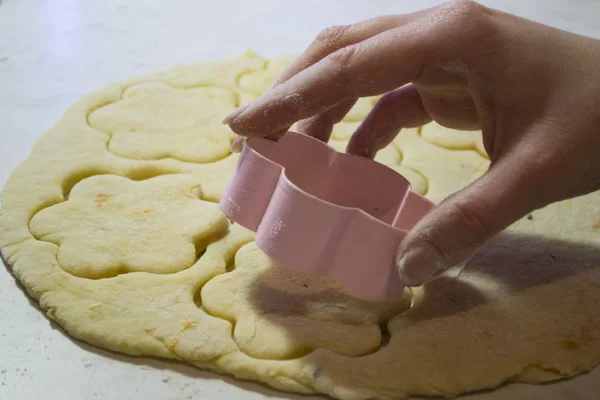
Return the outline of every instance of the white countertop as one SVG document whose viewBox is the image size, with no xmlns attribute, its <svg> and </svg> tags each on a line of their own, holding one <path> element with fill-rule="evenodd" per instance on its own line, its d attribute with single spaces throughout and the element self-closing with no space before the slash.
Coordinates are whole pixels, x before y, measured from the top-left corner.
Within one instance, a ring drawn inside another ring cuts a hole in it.
<svg viewBox="0 0 600 400">
<path fill-rule="evenodd" d="M 370 2 L 362 0 L 243 1 L 223 0 L 210 1 L 156 0 L 134 2 L 123 0 L 88 1 L 84 0 L 0 0 L 0 187 L 4 184 L 12 169 L 27 156 L 36 138 L 53 125 L 69 105 L 83 95 L 111 82 L 189 62 L 235 56 L 247 49 L 252 49 L 267 57 L 300 52 L 322 28 L 335 24 L 348 23 L 383 14 L 408 12 L 439 3 L 434 0 L 382 0 Z M 283 394 L 258 385 L 238 382 L 180 364 L 150 359 L 135 359 L 99 350 L 72 340 L 54 323 L 49 322 L 16 284 L 7 269 L 0 267 L 0 399 L 170 399 L 306 399 L 313 398 Z M 489 0 L 484 4 L 574 32 L 600 38 L 600 0 Z M 597 399 L 600 392 L 600 367 L 592 373 L 559 384 L 540 386 L 512 385 L 492 393 L 478 395 L 482 400 L 517 399 Z"/>
</svg>

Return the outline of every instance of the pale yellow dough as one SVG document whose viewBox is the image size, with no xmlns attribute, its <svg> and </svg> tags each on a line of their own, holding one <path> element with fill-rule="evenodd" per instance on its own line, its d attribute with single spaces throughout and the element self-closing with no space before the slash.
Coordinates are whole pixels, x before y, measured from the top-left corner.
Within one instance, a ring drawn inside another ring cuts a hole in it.
<svg viewBox="0 0 600 400">
<path fill-rule="evenodd" d="M 330 279 L 304 275 L 273 264 L 252 242 L 252 233 L 228 221 L 216 206 L 238 158 L 228 152 L 233 134 L 219 122 L 232 108 L 252 100 L 268 89 L 292 58 L 286 57 L 269 61 L 249 52 L 233 60 L 189 65 L 104 88 L 76 102 L 50 131 L 40 138 L 29 157 L 12 174 L 3 191 L 0 215 L 0 248 L 11 269 L 45 311 L 71 335 L 91 344 L 123 353 L 176 359 L 218 372 L 263 382 L 279 389 L 304 393 L 322 393 L 341 399 L 402 399 L 412 394 L 449 396 L 497 386 L 507 381 L 546 382 L 588 371 L 600 361 L 600 193 L 554 204 L 519 221 L 480 250 L 459 273 L 445 275 L 391 304 L 358 299 Z M 419 129 L 403 130 L 392 144 L 378 154 L 377 160 L 407 176 L 415 190 L 437 202 L 481 176 L 489 167 L 479 132 L 457 132 L 432 124 Z M 332 145 L 343 151 L 351 135 L 374 104 L 375 98 L 361 99 L 332 135 Z"/>
</svg>

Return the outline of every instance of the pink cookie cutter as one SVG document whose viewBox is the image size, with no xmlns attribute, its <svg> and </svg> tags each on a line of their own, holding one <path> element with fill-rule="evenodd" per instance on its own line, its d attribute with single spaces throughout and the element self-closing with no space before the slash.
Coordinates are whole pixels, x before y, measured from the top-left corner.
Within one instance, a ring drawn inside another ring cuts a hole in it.
<svg viewBox="0 0 600 400">
<path fill-rule="evenodd" d="M 369 159 L 338 152 L 323 142 L 308 136 L 290 132 L 277 142 L 260 138 L 247 139 L 233 175 L 219 206 L 231 220 L 255 232 L 256 243 L 267 255 L 286 267 L 312 274 L 329 276 L 344 285 L 358 296 L 381 300 L 395 300 L 402 294 L 405 286 L 399 278 L 395 264 L 397 248 L 406 234 L 434 205 L 430 201 L 410 190 L 410 183 L 394 170 Z"/>
</svg>

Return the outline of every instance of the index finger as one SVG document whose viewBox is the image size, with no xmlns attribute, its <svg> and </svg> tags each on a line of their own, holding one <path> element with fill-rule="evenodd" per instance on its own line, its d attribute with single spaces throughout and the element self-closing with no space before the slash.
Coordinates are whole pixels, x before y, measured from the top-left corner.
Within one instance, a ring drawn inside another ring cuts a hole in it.
<svg viewBox="0 0 600 400">
<path fill-rule="evenodd" d="M 403 15 L 392 15 L 368 19 L 355 24 L 334 26 L 325 29 L 319 33 L 315 39 L 300 56 L 299 56 L 288 66 L 272 86 L 276 86 L 288 80 L 301 71 L 316 63 L 330 54 L 345 47 L 361 42 L 369 38 L 386 31 L 404 25 L 429 10 L 425 10 L 409 14 Z"/>
<path fill-rule="evenodd" d="M 337 50 L 273 88 L 228 122 L 233 131 L 243 136 L 268 136 L 273 132 L 321 112 L 345 100 L 385 93 L 411 82 L 416 82 L 427 64 L 466 58 L 480 42 L 479 27 L 486 22 L 487 9 L 475 3 L 463 1 L 430 11 L 401 26 L 382 32 L 363 41 Z"/>
</svg>

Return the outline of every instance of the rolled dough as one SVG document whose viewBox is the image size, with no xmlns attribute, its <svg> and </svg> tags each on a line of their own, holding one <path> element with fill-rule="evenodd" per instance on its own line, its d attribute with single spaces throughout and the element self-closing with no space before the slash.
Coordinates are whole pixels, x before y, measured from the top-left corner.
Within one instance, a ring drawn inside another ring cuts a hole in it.
<svg viewBox="0 0 600 400">
<path fill-rule="evenodd" d="M 46 312 L 72 336 L 97 346 L 136 356 L 156 356 L 184 361 L 213 371 L 262 382 L 282 390 L 306 393 L 322 393 L 341 399 L 402 399 L 412 394 L 449 396 L 497 386 L 507 381 L 544 382 L 571 376 L 592 369 L 600 360 L 600 193 L 553 204 L 518 222 L 482 248 L 466 266 L 409 293 L 394 304 L 360 300 L 331 280 L 303 275 L 274 264 L 252 242 L 252 234 L 227 220 L 216 205 L 238 158 L 228 152 L 233 134 L 219 123 L 222 117 L 235 107 L 253 99 L 268 88 L 292 58 L 267 60 L 248 52 L 233 60 L 189 65 L 107 87 L 76 102 L 50 131 L 38 140 L 29 158 L 16 168 L 3 191 L 0 215 L 0 249 L 15 275 Z M 404 174 L 417 190 L 436 202 L 482 175 L 489 165 L 477 134 L 451 131 L 432 124 L 419 129 L 402 131 L 396 140 L 379 154 L 377 159 Z M 341 149 L 376 99 L 362 99 L 336 128 L 331 144 Z"/>
</svg>

